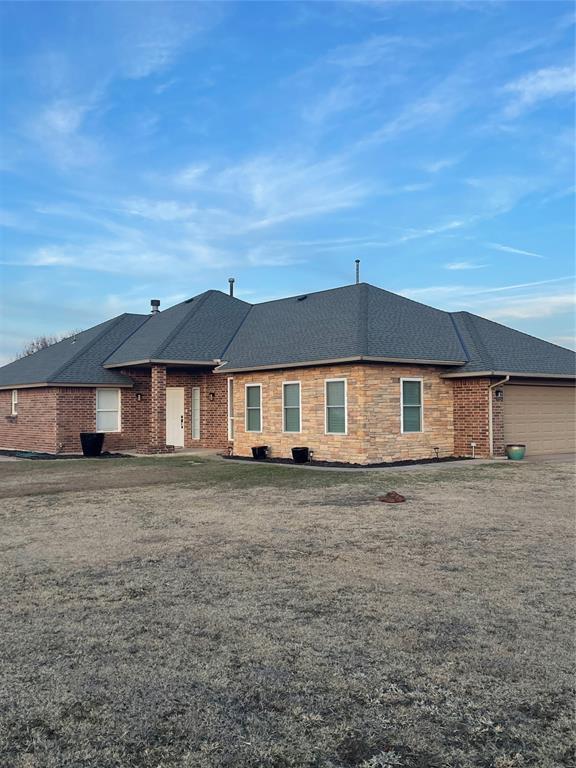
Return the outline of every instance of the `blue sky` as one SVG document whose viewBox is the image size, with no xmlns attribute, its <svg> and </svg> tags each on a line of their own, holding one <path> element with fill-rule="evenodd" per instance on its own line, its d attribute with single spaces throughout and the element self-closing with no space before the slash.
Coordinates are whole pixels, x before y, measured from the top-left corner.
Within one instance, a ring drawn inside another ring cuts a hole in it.
<svg viewBox="0 0 576 768">
<path fill-rule="evenodd" d="M 574 344 L 574 11 L 571 2 L 545 2 L 153 3 L 2 3 L 0 13 L 3 32 L 1 72 L 2 104 L 2 334 L 1 361 L 8 362 L 30 337 L 90 326 L 123 311 L 147 313 L 151 297 L 161 298 L 163 308 L 209 288 L 227 289 L 227 277 L 236 276 L 238 296 L 250 302 L 353 283 L 355 258 L 361 258 L 363 280 L 443 309 L 466 309 L 569 347 Z"/>
</svg>

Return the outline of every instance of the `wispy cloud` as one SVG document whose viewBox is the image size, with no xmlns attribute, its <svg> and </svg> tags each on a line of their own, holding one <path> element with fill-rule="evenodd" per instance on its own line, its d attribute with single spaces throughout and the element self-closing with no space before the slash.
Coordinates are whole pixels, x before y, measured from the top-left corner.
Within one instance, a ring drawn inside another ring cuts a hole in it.
<svg viewBox="0 0 576 768">
<path fill-rule="evenodd" d="M 535 108 L 542 102 L 560 96 L 566 96 L 574 93 L 576 89 L 576 71 L 573 66 L 543 68 L 527 74 L 520 78 L 507 84 L 503 89 L 504 92 L 511 95 L 511 100 L 504 109 L 504 117 L 511 119 L 516 118 L 528 110 Z"/>
<path fill-rule="evenodd" d="M 24 128 L 24 133 L 38 145 L 43 152 L 62 168 L 70 168 L 88 166 L 101 159 L 103 152 L 100 142 L 86 131 L 85 124 L 88 117 L 101 107 L 101 93 L 96 92 L 83 98 L 61 98 L 55 99 L 41 106 L 37 113 L 29 117 Z"/>
<path fill-rule="evenodd" d="M 469 270 L 474 270 L 483 268 L 487 266 L 487 264 L 479 264 L 475 262 L 465 261 L 460 261 L 456 262 L 449 262 L 444 265 L 444 268 L 448 270 L 458 271 Z"/>
<path fill-rule="evenodd" d="M 419 301 L 430 302 L 439 307 L 451 311 L 468 310 L 490 319 L 528 320 L 551 317 L 572 312 L 576 304 L 576 294 L 574 290 L 574 276 L 497 286 L 483 287 L 461 285 L 439 285 L 399 291 L 401 294 Z"/>
<path fill-rule="evenodd" d="M 431 174 L 435 174 L 452 167 L 456 165 L 461 162 L 462 157 L 448 157 L 446 158 L 442 158 L 428 163 L 423 166 L 425 171 Z"/>
<path fill-rule="evenodd" d="M 498 251 L 508 253 L 532 257 L 542 259 L 546 258 L 543 255 L 535 252 L 517 248 L 497 243 L 488 242 L 486 245 L 491 248 Z"/>
</svg>

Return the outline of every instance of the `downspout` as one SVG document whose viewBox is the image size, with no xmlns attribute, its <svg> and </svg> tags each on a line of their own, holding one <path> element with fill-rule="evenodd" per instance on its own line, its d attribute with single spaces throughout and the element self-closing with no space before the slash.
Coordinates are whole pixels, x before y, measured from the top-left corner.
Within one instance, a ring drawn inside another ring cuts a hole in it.
<svg viewBox="0 0 576 768">
<path fill-rule="evenodd" d="M 505 378 L 490 385 L 489 386 L 489 449 L 490 457 L 492 457 L 494 453 L 493 436 L 493 390 L 497 387 L 507 383 L 510 379 L 510 375 L 507 375 Z"/>
</svg>

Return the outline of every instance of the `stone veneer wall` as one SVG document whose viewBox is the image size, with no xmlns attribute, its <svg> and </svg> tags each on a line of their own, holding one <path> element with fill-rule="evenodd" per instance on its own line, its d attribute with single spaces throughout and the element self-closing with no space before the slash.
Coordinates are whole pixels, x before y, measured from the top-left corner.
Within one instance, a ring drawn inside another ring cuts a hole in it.
<svg viewBox="0 0 576 768">
<path fill-rule="evenodd" d="M 438 447 L 440 455 L 450 455 L 454 452 L 452 382 L 440 378 L 441 369 L 428 366 L 409 366 L 381 364 L 344 364 L 327 366 L 234 374 L 234 409 L 235 429 L 234 454 L 249 456 L 253 445 L 269 445 L 271 457 L 290 457 L 292 446 L 307 446 L 313 450 L 315 459 L 320 460 L 362 463 L 434 457 L 433 447 Z M 400 377 L 417 377 L 423 379 L 424 407 L 424 432 L 401 434 L 400 423 Z M 348 435 L 325 435 L 325 379 L 347 378 Z M 301 433 L 283 433 L 282 428 L 282 383 L 301 381 Z M 245 388 L 247 384 L 262 384 L 262 433 L 245 431 Z"/>
</svg>

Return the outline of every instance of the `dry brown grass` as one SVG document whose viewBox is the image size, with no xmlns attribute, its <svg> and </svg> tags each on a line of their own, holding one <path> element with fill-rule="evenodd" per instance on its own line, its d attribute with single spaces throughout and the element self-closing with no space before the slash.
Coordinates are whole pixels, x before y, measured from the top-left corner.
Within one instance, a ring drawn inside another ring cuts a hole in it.
<svg viewBox="0 0 576 768">
<path fill-rule="evenodd" d="M 3 684 L 0 696 L 0 764 L 12 768 L 182 768 L 389 768 L 472 768 L 553 768 L 574 765 L 572 722 L 573 648 L 570 612 L 573 571 L 573 485 L 570 465 L 496 465 L 396 473 L 326 473 L 210 462 L 192 466 L 187 459 L 149 459 L 106 464 L 90 462 L 17 463 L 0 465 L 2 617 L 0 644 Z M 409 497 L 403 505 L 378 504 L 374 497 L 393 488 Z"/>
</svg>

